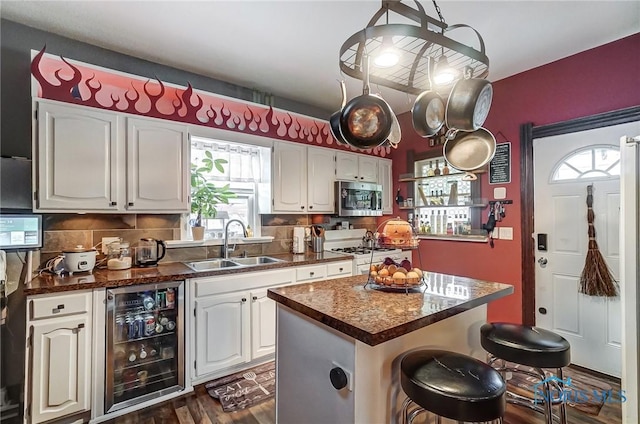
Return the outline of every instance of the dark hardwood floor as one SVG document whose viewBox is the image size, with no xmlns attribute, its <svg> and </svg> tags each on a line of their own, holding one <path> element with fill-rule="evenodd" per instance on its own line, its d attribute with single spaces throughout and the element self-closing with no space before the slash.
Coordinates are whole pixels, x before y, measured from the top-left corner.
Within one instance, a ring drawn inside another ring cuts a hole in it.
<svg viewBox="0 0 640 424">
<path fill-rule="evenodd" d="M 275 424 L 275 400 L 271 400 L 241 411 L 230 413 L 223 412 L 220 403 L 210 397 L 204 388 L 204 384 L 196 387 L 194 392 L 163 404 L 148 408 L 116 418 L 106 422 L 112 424 L 247 424 Z M 573 408 L 568 407 L 568 424 L 621 424 L 621 405 L 617 403 L 605 403 L 598 416 L 585 414 Z M 528 409 L 508 404 L 504 424 L 544 424 L 543 416 Z M 606 376 L 598 375 L 597 378 L 611 385 L 613 391 L 620 390 L 620 381 Z"/>
</svg>

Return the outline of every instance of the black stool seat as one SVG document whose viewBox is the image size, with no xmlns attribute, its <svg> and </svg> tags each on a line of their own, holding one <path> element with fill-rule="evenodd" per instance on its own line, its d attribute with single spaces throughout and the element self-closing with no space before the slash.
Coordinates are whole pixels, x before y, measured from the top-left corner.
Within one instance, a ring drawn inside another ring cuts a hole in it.
<svg viewBox="0 0 640 424">
<path fill-rule="evenodd" d="M 414 402 L 424 409 L 440 416 L 460 421 L 477 422 L 494 420 L 503 417 L 506 405 L 506 386 L 500 374 L 487 364 L 466 355 L 440 350 L 421 350 L 406 354 L 401 361 L 401 385 L 406 395 Z"/>
<path fill-rule="evenodd" d="M 481 328 L 481 345 L 487 351 L 500 359 L 524 365 L 541 368 L 561 368 L 570 364 L 570 345 L 568 341 L 554 332 L 535 327 L 506 323 L 486 323 Z"/>
</svg>

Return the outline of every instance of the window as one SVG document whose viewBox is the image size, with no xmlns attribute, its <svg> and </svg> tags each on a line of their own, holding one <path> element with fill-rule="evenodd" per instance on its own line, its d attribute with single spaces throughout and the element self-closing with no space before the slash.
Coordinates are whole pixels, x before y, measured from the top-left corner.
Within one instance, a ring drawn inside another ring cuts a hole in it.
<svg viewBox="0 0 640 424">
<path fill-rule="evenodd" d="M 209 151 L 214 159 L 223 159 L 227 161 L 223 166 L 223 173 L 215 169 L 207 175 L 207 180 L 217 185 L 229 184 L 230 190 L 234 192 L 235 196 L 229 200 L 229 204 L 220 203 L 216 205 L 217 213 L 216 218 L 203 219 L 203 224 L 205 228 L 205 239 L 224 239 L 224 227 L 230 219 L 238 219 L 253 229 L 256 236 L 260 236 L 260 223 L 258 207 L 258 195 L 264 187 L 270 185 L 270 173 L 271 149 L 264 147 L 191 136 L 191 163 L 199 164 L 205 156 L 205 152 Z M 242 232 L 240 225 L 230 225 L 229 230 L 229 236 L 238 236 Z M 190 214 L 189 219 L 195 219 L 195 214 Z"/>
<path fill-rule="evenodd" d="M 615 146 L 597 146 L 583 149 L 573 152 L 562 160 L 556 167 L 552 175 L 552 181 L 557 182 L 564 182 L 572 180 L 606 178 L 616 177 L 620 175 L 620 154 L 619 149 Z"/>
</svg>

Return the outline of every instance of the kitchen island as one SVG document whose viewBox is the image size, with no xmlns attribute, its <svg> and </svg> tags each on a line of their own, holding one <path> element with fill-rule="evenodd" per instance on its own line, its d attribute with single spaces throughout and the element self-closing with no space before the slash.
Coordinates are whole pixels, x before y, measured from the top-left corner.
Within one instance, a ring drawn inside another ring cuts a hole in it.
<svg viewBox="0 0 640 424">
<path fill-rule="evenodd" d="M 276 362 L 277 366 L 276 419 L 279 424 L 312 423 L 360 423 L 367 424 L 400 422 L 400 406 L 405 397 L 399 384 L 399 355 L 418 348 L 440 348 L 468 354 L 484 360 L 485 354 L 480 345 L 479 328 L 486 320 L 486 304 L 514 292 L 510 285 L 456 276 L 425 272 L 426 287 L 416 293 L 378 291 L 367 285 L 367 276 L 349 277 L 283 287 L 269 290 L 267 296 L 277 302 L 277 331 Z M 333 369 L 334 380 L 329 379 Z"/>
</svg>

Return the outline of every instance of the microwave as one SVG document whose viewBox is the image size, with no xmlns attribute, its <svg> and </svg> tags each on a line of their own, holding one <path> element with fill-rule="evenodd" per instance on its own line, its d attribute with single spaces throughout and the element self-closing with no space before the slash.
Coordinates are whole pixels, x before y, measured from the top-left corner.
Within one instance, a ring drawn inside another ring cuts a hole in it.
<svg viewBox="0 0 640 424">
<path fill-rule="evenodd" d="M 336 205 L 336 211 L 337 215 L 342 217 L 355 216 L 382 216 L 382 186 L 378 184 L 361 182 L 345 181 L 335 181 Z"/>
</svg>

